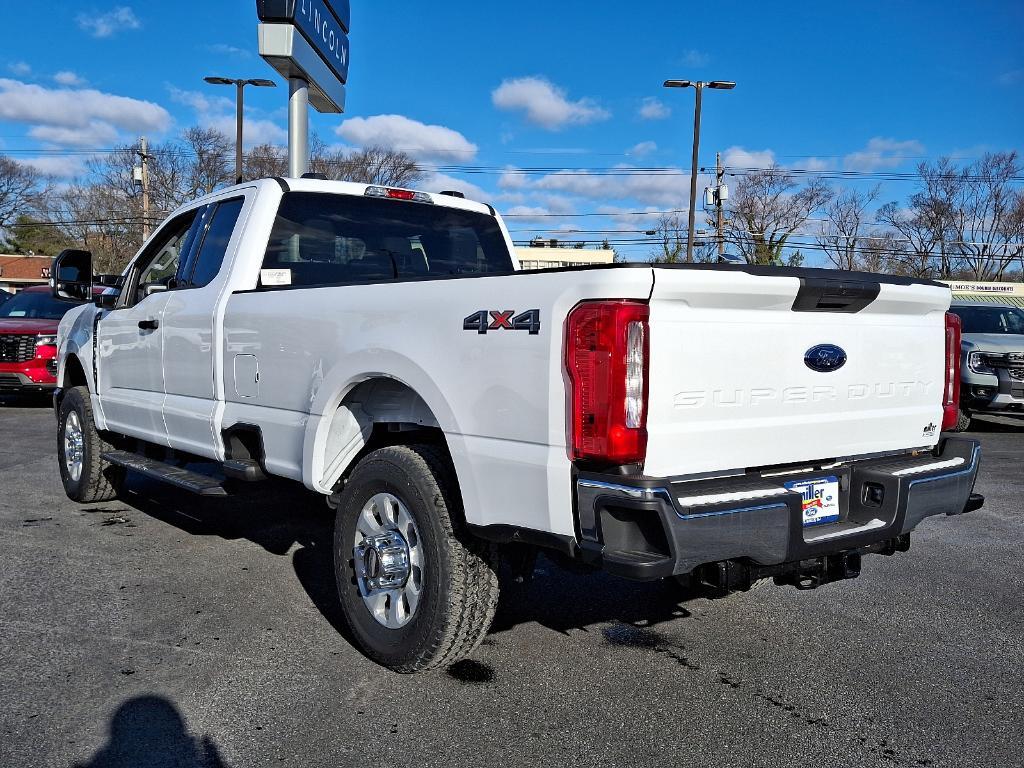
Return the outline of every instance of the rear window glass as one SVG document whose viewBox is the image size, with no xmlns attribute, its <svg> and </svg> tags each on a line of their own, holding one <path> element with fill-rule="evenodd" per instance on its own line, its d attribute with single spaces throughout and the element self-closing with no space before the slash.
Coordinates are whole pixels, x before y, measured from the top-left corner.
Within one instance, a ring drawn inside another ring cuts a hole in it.
<svg viewBox="0 0 1024 768">
<path fill-rule="evenodd" d="M 494 216 L 422 203 L 321 193 L 287 192 L 279 209 L 261 272 L 261 283 L 264 287 L 324 285 L 421 277 L 512 272 L 512 262 L 507 245 Z"/>
<path fill-rule="evenodd" d="M 950 309 L 961 318 L 963 332 L 970 334 L 1006 334 L 1013 335 L 1024 334 L 1024 310 L 1010 307 L 997 307 L 955 306 Z"/>
</svg>

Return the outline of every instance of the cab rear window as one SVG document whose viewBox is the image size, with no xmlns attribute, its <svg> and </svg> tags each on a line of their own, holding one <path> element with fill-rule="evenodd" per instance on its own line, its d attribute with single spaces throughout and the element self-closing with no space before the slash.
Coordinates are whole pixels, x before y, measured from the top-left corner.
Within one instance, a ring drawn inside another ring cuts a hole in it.
<svg viewBox="0 0 1024 768">
<path fill-rule="evenodd" d="M 507 273 L 513 269 L 510 253 L 496 219 L 489 215 L 424 203 L 323 193 L 293 192 L 284 195 L 271 235 L 261 273 L 261 286 L 265 288 L 346 284 L 441 276 Z"/>
</svg>

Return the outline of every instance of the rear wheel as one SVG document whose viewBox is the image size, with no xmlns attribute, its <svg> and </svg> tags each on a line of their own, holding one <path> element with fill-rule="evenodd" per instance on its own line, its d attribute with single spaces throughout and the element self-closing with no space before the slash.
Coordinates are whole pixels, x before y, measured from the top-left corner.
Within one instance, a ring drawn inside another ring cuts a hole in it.
<svg viewBox="0 0 1024 768">
<path fill-rule="evenodd" d="M 962 407 L 958 408 L 958 419 L 956 425 L 952 431 L 957 432 L 962 432 L 969 431 L 972 423 L 972 414 L 967 410 Z"/>
<path fill-rule="evenodd" d="M 467 657 L 480 643 L 492 623 L 498 596 L 498 582 L 493 551 L 489 545 L 466 537 L 459 523 L 459 495 L 453 471 L 446 456 L 430 445 L 385 447 L 368 455 L 356 466 L 339 497 L 334 540 L 335 573 L 346 622 L 362 650 L 375 661 L 398 672 L 410 673 L 447 666 Z"/>
<path fill-rule="evenodd" d="M 103 460 L 100 454 L 114 448 L 102 436 L 95 426 L 88 388 L 83 385 L 68 390 L 64 396 L 58 414 L 58 455 L 61 477 L 66 494 L 75 501 L 85 503 L 111 500 L 117 497 L 126 475 L 126 470 Z"/>
</svg>

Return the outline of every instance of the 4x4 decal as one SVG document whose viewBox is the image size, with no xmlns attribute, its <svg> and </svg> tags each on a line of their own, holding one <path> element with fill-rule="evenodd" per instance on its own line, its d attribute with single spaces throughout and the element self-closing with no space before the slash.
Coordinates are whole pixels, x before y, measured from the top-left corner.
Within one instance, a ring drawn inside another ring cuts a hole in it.
<svg viewBox="0 0 1024 768">
<path fill-rule="evenodd" d="M 490 331 L 506 330 L 517 331 L 528 331 L 530 335 L 538 335 L 541 328 L 540 313 L 539 309 L 533 309 L 521 313 L 517 315 L 515 310 L 501 310 L 493 311 L 481 310 L 468 316 L 464 320 L 463 331 L 475 331 L 482 336 Z"/>
</svg>

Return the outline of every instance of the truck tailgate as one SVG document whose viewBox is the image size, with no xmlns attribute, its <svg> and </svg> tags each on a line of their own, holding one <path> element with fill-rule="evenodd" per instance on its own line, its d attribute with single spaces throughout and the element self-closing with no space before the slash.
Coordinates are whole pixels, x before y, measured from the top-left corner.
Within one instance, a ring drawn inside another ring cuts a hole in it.
<svg viewBox="0 0 1024 768">
<path fill-rule="evenodd" d="M 870 297 L 838 311 L 814 303 L 816 289 L 844 280 L 844 273 L 813 270 L 775 275 L 734 270 L 656 268 L 650 307 L 650 384 L 646 473 L 653 476 L 687 475 L 846 457 L 931 446 L 937 442 L 942 419 L 945 338 L 944 317 L 950 301 L 949 290 L 932 284 L 866 283 Z M 805 364 L 805 354 L 817 345 L 833 345 L 846 353 L 846 363 L 836 370 L 820 372 Z"/>
</svg>

